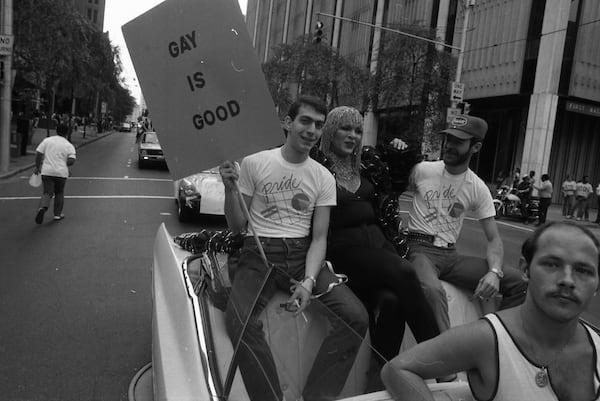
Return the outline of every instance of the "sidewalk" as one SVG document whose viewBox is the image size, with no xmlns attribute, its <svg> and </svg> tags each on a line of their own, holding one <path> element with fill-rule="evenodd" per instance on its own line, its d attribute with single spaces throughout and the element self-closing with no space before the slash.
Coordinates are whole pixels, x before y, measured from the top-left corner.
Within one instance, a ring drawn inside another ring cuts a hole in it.
<svg viewBox="0 0 600 401">
<path fill-rule="evenodd" d="M 8 171 L 4 172 L 0 172 L 0 179 L 4 179 L 9 178 L 21 172 L 31 169 L 35 166 L 35 150 L 41 141 L 46 138 L 47 132 L 45 128 L 35 128 L 30 144 L 27 147 L 27 154 L 22 156 L 16 156 L 12 153 L 15 149 L 11 149 L 11 154 Z M 95 129 L 87 126 L 85 138 L 83 136 L 83 131 L 82 127 L 79 127 L 78 131 L 73 133 L 70 140 L 75 147 L 77 149 L 91 142 L 95 141 L 113 133 L 114 131 L 110 130 L 98 134 Z M 50 136 L 56 135 L 55 130 L 50 130 Z"/>
</svg>

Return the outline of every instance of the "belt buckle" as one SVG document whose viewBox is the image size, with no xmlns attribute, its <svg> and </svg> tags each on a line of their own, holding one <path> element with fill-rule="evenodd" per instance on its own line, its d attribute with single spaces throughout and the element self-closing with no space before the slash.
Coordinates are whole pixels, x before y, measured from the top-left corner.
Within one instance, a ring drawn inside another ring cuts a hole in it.
<svg viewBox="0 0 600 401">
<path fill-rule="evenodd" d="M 448 247 L 448 243 L 437 237 L 435 237 L 433 241 L 433 245 L 437 247 L 446 248 Z"/>
</svg>

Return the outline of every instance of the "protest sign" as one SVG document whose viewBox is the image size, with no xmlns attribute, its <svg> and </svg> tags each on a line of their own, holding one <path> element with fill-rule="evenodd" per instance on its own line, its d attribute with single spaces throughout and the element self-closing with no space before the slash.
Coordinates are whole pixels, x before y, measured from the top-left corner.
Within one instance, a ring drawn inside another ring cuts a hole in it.
<svg viewBox="0 0 600 401">
<path fill-rule="evenodd" d="M 238 4 L 236 0 L 167 0 L 122 27 L 123 32 L 147 106 L 173 178 L 178 179 L 221 164 L 225 159 L 234 160 L 255 152 L 275 146 L 284 142 L 283 132 Z"/>
</svg>

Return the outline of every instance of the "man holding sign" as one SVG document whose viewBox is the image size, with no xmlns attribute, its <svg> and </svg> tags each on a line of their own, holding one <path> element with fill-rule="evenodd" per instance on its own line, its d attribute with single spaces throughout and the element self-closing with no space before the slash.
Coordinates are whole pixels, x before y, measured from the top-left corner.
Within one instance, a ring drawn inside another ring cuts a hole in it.
<svg viewBox="0 0 600 401">
<path fill-rule="evenodd" d="M 339 285 L 327 292 L 330 283 L 337 281 L 332 272 L 321 268 L 324 263 L 330 208 L 336 204 L 335 180 L 327 169 L 309 157 L 310 150 L 319 140 L 327 111 L 325 105 L 319 98 L 301 96 L 291 107 L 284 121 L 287 137 L 282 147 L 256 153 L 244 158 L 239 175 L 235 165 L 228 161 L 221 164 L 220 171 L 225 187 L 225 213 L 229 228 L 235 232 L 247 230 L 260 239 L 264 256 L 252 236 L 245 238 L 226 313 L 226 326 L 234 347 L 238 349 L 238 363 L 250 398 L 255 401 L 283 400 L 283 396 L 272 354 L 266 341 L 258 315 L 277 290 L 292 291 L 286 308 L 299 314 L 307 307 L 313 293 L 325 293 L 318 299 L 332 312 L 330 322 L 332 327 L 320 348 L 302 394 L 305 401 L 335 399 L 342 389 L 368 325 L 367 313 L 359 299 L 344 285 Z M 241 200 L 250 212 L 245 213 Z"/>
</svg>

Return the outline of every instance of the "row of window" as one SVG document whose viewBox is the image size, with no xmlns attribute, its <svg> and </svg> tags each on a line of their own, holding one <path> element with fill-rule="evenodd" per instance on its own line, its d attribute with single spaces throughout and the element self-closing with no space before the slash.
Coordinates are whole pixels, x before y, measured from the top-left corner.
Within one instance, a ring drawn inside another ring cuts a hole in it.
<svg viewBox="0 0 600 401">
<path fill-rule="evenodd" d="M 97 23 L 98 15 L 98 10 L 93 10 L 90 8 L 88 8 L 87 11 L 87 15 L 89 20 L 93 21 L 93 23 Z M 91 0 L 88 1 L 91 2 Z M 98 1 L 96 0 L 95 0 L 96 2 Z"/>
<path fill-rule="evenodd" d="M 94 4 L 98 4 L 100 2 L 97 0 L 93 0 Z M 87 0 L 89 1 L 87 2 L 91 4 L 92 2 L 92 0 Z"/>
</svg>

